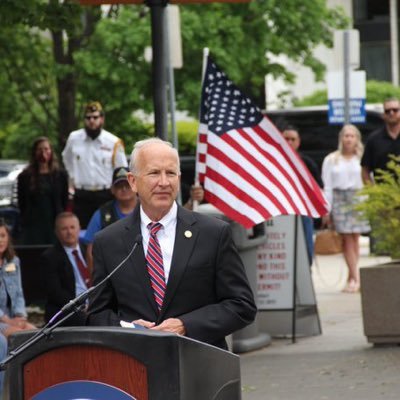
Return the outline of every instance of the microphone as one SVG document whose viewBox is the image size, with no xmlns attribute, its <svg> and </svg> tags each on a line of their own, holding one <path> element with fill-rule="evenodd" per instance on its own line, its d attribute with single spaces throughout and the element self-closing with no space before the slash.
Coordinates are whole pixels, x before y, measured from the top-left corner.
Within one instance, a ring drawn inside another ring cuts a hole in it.
<svg viewBox="0 0 400 400">
<path fill-rule="evenodd" d="M 132 248 L 128 254 L 108 275 L 96 285 L 89 288 L 83 292 L 78 296 L 71 300 L 61 308 L 61 310 L 54 315 L 49 322 L 50 325 L 62 314 L 69 312 L 73 310 L 78 311 L 79 307 L 83 304 L 90 295 L 106 282 L 122 267 L 135 251 L 138 245 L 142 243 L 142 235 L 138 234 L 135 239 L 134 244 Z"/>
</svg>

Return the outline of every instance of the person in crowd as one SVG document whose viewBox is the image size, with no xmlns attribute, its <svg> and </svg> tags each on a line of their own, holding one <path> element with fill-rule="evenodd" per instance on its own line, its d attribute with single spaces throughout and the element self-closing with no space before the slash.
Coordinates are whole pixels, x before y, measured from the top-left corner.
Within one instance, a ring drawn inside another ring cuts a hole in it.
<svg viewBox="0 0 400 400">
<path fill-rule="evenodd" d="M 320 187 L 323 188 L 323 184 L 320 172 L 317 165 L 311 158 L 299 151 L 300 146 L 301 142 L 301 138 L 299 132 L 297 128 L 293 126 L 287 126 L 282 133 L 284 137 L 292 149 L 297 152 L 300 157 L 301 158 L 315 180 Z M 305 238 L 306 239 L 307 251 L 308 257 L 311 266 L 314 254 L 314 241 L 313 237 L 314 231 L 314 222 L 312 218 L 307 216 L 302 216 L 302 220 Z"/>
<path fill-rule="evenodd" d="M 88 324 L 96 326 L 118 326 L 132 323 L 153 330 L 165 331 L 183 335 L 226 349 L 225 336 L 253 322 L 257 310 L 241 259 L 234 245 L 230 225 L 219 219 L 192 212 L 178 205 L 175 200 L 180 186 L 180 170 L 178 153 L 171 144 L 156 138 L 136 142 L 132 155 L 128 180 L 134 192 L 138 194 L 140 201 L 131 215 L 109 226 L 97 234 L 93 245 L 94 267 L 94 284 L 98 283 L 134 250 L 126 260 L 126 264 L 94 296 L 89 305 Z"/>
<path fill-rule="evenodd" d="M 68 180 L 66 172 L 59 167 L 56 155 L 53 151 L 50 141 L 47 137 L 39 137 L 33 142 L 29 164 L 18 176 L 17 181 L 18 206 L 20 211 L 21 219 L 21 243 L 26 244 L 51 244 L 55 242 L 54 232 L 53 228 L 56 215 L 66 209 L 68 200 Z"/>
<path fill-rule="evenodd" d="M 383 105 L 384 111 L 383 115 L 384 125 L 379 129 L 370 134 L 366 142 L 365 149 L 361 160 L 362 172 L 362 178 L 365 183 L 373 183 L 376 178 L 376 173 L 378 169 L 387 170 L 387 164 L 390 159 L 389 155 L 400 156 L 400 100 L 396 98 L 389 98 L 384 101 Z"/>
<path fill-rule="evenodd" d="M 357 192 L 362 188 L 361 169 L 360 161 L 363 151 L 363 146 L 361 140 L 361 132 L 353 125 L 344 125 L 339 134 L 339 143 L 338 150 L 330 154 L 324 159 L 322 169 L 322 177 L 324 184 L 324 190 L 329 203 L 331 207 L 330 215 L 323 220 L 328 225 L 332 224 L 335 230 L 341 235 L 343 242 L 343 250 L 344 256 L 348 269 L 348 279 L 344 291 L 350 293 L 357 292 L 360 287 L 360 282 L 358 266 L 359 256 L 359 237 L 361 233 L 367 233 L 370 229 L 368 221 L 364 220 L 361 214 L 353 208 L 360 200 Z"/>
<path fill-rule="evenodd" d="M 95 234 L 107 226 L 125 217 L 133 212 L 137 202 L 137 195 L 132 190 L 128 182 L 128 175 L 129 169 L 126 167 L 119 167 L 114 170 L 113 174 L 111 192 L 114 198 L 114 199 L 103 204 L 93 215 L 86 230 L 83 240 L 87 247 L 86 252 L 86 258 L 89 266 L 92 267 L 93 262 L 92 253 L 92 247 Z"/>
<path fill-rule="evenodd" d="M 194 203 L 195 202 L 197 202 L 197 206 L 203 202 L 204 198 L 204 191 L 203 187 L 199 184 L 193 184 L 190 188 L 189 197 L 187 201 L 183 204 L 183 207 L 187 209 L 197 211 L 193 209 Z"/>
<path fill-rule="evenodd" d="M 86 228 L 93 213 L 103 204 L 112 199 L 110 189 L 112 181 L 113 170 L 118 167 L 127 167 L 127 162 L 123 141 L 113 134 L 103 129 L 105 118 L 103 108 L 99 102 L 89 102 L 84 109 L 84 128 L 71 132 L 62 153 L 63 161 L 74 189 L 73 211 L 78 216 L 82 229 Z"/>
<path fill-rule="evenodd" d="M 85 249 L 79 243 L 80 226 L 77 216 L 71 212 L 63 212 L 58 215 L 55 222 L 55 231 L 58 241 L 55 245 L 44 252 L 41 257 L 41 264 L 43 269 L 44 285 L 47 299 L 45 307 L 45 318 L 46 324 L 66 304 L 72 299 L 79 295 L 91 285 L 91 272 L 87 265 L 84 257 Z M 76 326 L 85 325 L 85 320 L 86 316 L 85 311 L 80 311 L 71 317 L 62 324 L 65 326 Z"/>
<path fill-rule="evenodd" d="M 20 260 L 15 254 L 10 231 L 4 220 L 0 219 L 0 331 L 6 338 L 16 332 L 26 330 L 36 329 L 36 327 L 27 320 L 27 315 L 21 279 L 21 271 Z"/>
</svg>

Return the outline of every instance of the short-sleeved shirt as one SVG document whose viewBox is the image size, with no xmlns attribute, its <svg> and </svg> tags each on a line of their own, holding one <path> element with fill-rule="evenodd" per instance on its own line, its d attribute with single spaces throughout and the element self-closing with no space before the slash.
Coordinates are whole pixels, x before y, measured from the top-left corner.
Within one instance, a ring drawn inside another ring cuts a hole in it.
<svg viewBox="0 0 400 400">
<path fill-rule="evenodd" d="M 365 167 L 375 175 L 377 169 L 387 170 L 387 164 L 390 160 L 389 155 L 391 154 L 396 156 L 400 156 L 400 135 L 394 140 L 388 133 L 386 127 L 380 129 L 373 132 L 367 140 L 363 156 L 361 160 L 361 165 Z"/>
<path fill-rule="evenodd" d="M 97 210 L 96 210 L 91 219 L 88 225 L 86 230 L 85 235 L 82 240 L 85 244 L 89 244 L 93 243 L 95 234 L 100 231 L 103 227 L 102 228 L 101 214 L 101 210 L 99 209 Z M 130 214 L 125 214 L 121 212 L 120 208 L 118 207 L 118 203 L 114 200 L 113 204 L 118 220 L 123 218 Z"/>
<path fill-rule="evenodd" d="M 112 183 L 112 175 L 115 168 L 128 166 L 123 143 L 116 135 L 102 129 L 100 135 L 93 140 L 86 133 L 85 129 L 80 129 L 72 132 L 69 136 L 65 147 L 62 154 L 64 164 L 70 178 L 73 182 L 75 188 L 80 189 L 93 188 L 98 187 L 98 190 L 110 188 Z"/>
</svg>

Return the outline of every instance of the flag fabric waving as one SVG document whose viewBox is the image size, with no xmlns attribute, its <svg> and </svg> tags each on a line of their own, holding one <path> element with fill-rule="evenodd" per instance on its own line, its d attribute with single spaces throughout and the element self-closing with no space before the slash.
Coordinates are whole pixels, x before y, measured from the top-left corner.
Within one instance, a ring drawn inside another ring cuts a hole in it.
<svg viewBox="0 0 400 400">
<path fill-rule="evenodd" d="M 199 130 L 196 163 L 196 173 L 205 190 L 205 199 L 231 219 L 248 228 L 276 216 L 293 214 L 319 217 L 328 213 L 327 202 L 321 190 L 300 158 L 288 144 L 279 131 L 260 111 L 228 78 L 209 57 L 203 81 Z"/>
</svg>

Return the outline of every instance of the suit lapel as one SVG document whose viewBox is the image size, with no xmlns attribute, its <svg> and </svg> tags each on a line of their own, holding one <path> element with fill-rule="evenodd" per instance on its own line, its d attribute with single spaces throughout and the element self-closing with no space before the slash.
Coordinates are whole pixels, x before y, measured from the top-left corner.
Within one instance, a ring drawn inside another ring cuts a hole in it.
<svg viewBox="0 0 400 400">
<path fill-rule="evenodd" d="M 157 305 L 154 299 L 153 291 L 148 274 L 143 246 L 141 242 L 127 262 L 128 263 L 127 267 L 133 269 L 136 278 L 143 288 L 145 295 L 151 306 L 156 314 L 158 313 Z M 140 217 L 140 209 L 138 205 L 131 216 L 124 218 L 125 223 L 123 228 L 124 230 L 123 238 L 127 254 L 132 250 L 135 240 L 140 233 L 141 236 Z"/>
<path fill-rule="evenodd" d="M 160 318 L 162 318 L 172 299 L 186 268 L 187 264 L 196 242 L 199 231 L 195 226 L 196 221 L 192 213 L 179 206 L 178 208 L 176 234 L 172 259 L 170 272 L 165 295 L 163 305 L 161 311 Z"/>
<path fill-rule="evenodd" d="M 63 267 L 68 285 L 72 296 L 75 297 L 76 295 L 76 282 L 74 273 L 73 266 L 68 256 L 66 251 L 62 245 L 61 245 L 58 241 L 56 245 L 57 250 L 62 257 L 63 263 Z"/>
</svg>

